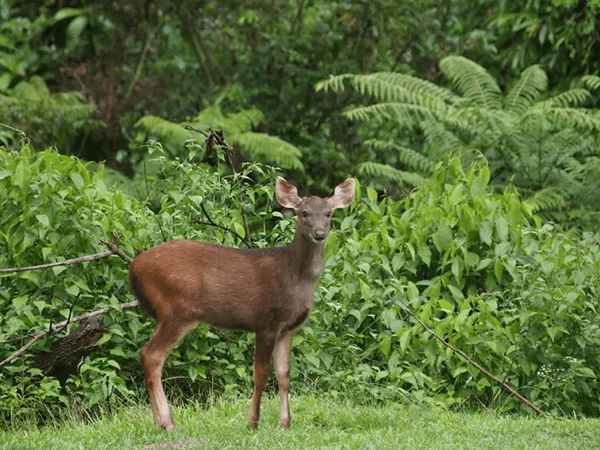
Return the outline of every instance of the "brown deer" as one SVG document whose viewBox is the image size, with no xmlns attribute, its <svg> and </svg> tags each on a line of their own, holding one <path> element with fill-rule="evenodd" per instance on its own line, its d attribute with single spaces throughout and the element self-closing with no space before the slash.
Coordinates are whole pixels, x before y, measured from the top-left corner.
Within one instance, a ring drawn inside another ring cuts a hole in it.
<svg viewBox="0 0 600 450">
<path fill-rule="evenodd" d="M 334 209 L 348 206 L 354 198 L 355 188 L 354 179 L 349 179 L 337 186 L 329 197 L 300 197 L 295 186 L 281 178 L 276 181 L 276 197 L 281 206 L 295 210 L 298 216 L 295 237 L 290 244 L 280 247 L 260 249 L 237 249 L 191 240 L 175 240 L 164 243 L 140 254 L 132 261 L 129 273 L 131 287 L 143 308 L 157 320 L 156 332 L 141 351 L 141 362 L 151 401 L 155 424 L 168 430 L 174 429 L 173 420 L 162 385 L 161 374 L 166 357 L 180 339 L 191 329 L 200 322 L 223 328 L 256 332 L 254 367 L 254 394 L 248 421 L 249 428 L 256 428 L 259 422 L 261 395 L 270 371 L 270 360 L 272 354 L 281 395 L 280 424 L 286 428 L 290 426 L 290 415 L 288 403 L 289 379 L 289 358 L 294 330 L 304 322 L 312 307 L 315 285 L 323 266 L 324 242 L 330 228 L 330 217 Z"/>
</svg>

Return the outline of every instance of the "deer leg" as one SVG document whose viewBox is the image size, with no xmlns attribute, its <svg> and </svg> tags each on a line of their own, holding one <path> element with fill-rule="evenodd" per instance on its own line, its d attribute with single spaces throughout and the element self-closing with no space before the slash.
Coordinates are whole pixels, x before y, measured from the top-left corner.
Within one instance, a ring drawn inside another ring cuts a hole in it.
<svg viewBox="0 0 600 450">
<path fill-rule="evenodd" d="M 252 406 L 248 419 L 248 427 L 254 429 L 258 427 L 260 412 L 261 395 L 266 383 L 270 369 L 270 359 L 275 343 L 275 336 L 271 333 L 257 333 L 256 334 L 255 354 L 254 365 L 254 382 L 255 382 Z"/>
<path fill-rule="evenodd" d="M 173 323 L 159 322 L 155 333 L 141 351 L 141 363 L 150 397 L 155 424 L 167 430 L 173 430 L 174 426 L 172 416 L 162 384 L 161 375 L 165 359 L 176 344 L 196 323 L 187 324 L 183 326 L 179 323 Z"/>
<path fill-rule="evenodd" d="M 275 368 L 280 390 L 280 423 L 281 427 L 286 428 L 290 427 L 291 421 L 288 399 L 289 387 L 290 364 L 289 359 L 293 335 L 293 330 L 291 331 L 283 332 L 278 338 L 273 351 L 273 355 L 275 364 Z"/>
</svg>

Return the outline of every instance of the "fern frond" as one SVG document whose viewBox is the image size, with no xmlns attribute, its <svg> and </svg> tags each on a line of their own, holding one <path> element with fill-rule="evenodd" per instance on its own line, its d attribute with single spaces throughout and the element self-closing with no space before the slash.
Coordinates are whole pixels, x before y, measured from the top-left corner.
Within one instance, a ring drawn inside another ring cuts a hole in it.
<svg viewBox="0 0 600 450">
<path fill-rule="evenodd" d="M 436 98 L 444 101 L 450 104 L 454 104 L 459 102 L 461 98 L 448 89 L 439 86 L 426 80 L 415 77 L 409 75 L 391 72 L 379 72 L 371 75 L 395 85 L 403 87 L 414 93 L 424 96 Z"/>
<path fill-rule="evenodd" d="M 454 114 L 448 115 L 445 119 L 445 123 L 451 127 L 457 128 L 471 135 L 481 135 L 494 136 L 508 131 L 512 125 L 511 117 L 501 110 L 495 110 L 479 107 L 464 107 L 455 109 Z"/>
<path fill-rule="evenodd" d="M 264 121 L 265 117 L 261 111 L 255 108 L 247 110 L 243 110 L 237 113 L 228 114 L 222 121 L 222 128 L 228 131 L 228 133 L 233 134 L 249 131 Z"/>
<path fill-rule="evenodd" d="M 354 74 L 343 74 L 341 75 L 330 75 L 328 79 L 320 81 L 315 85 L 315 91 L 317 92 L 321 91 L 328 92 L 330 91 L 335 92 L 345 92 L 345 81 L 350 79 L 354 77 Z"/>
<path fill-rule="evenodd" d="M 282 140 L 277 137 L 262 133 L 248 132 L 235 134 L 230 136 L 230 141 L 239 145 L 241 150 L 247 152 L 255 158 L 260 158 L 270 163 L 273 163 L 281 167 L 303 171 L 304 167 L 300 160 L 301 156 L 301 152 L 294 146 Z"/>
<path fill-rule="evenodd" d="M 432 160 L 415 150 L 397 144 L 391 141 L 385 141 L 374 139 L 365 141 L 365 144 L 377 149 L 396 154 L 399 161 L 406 165 L 406 167 L 413 170 L 420 171 L 428 175 L 432 174 L 435 168 L 435 164 Z"/>
<path fill-rule="evenodd" d="M 450 56 L 443 59 L 440 63 L 440 68 L 462 94 L 474 104 L 492 110 L 496 110 L 501 108 L 501 91 L 495 79 L 482 67 L 469 59 L 459 56 Z"/>
<path fill-rule="evenodd" d="M 588 87 L 592 90 L 595 90 L 600 88 L 600 76 L 594 75 L 587 75 L 583 77 L 582 76 L 581 82 L 584 86 Z"/>
<path fill-rule="evenodd" d="M 538 65 L 534 65 L 523 71 L 519 80 L 515 86 L 511 90 L 506 97 L 505 104 L 507 111 L 522 114 L 538 97 L 541 92 L 547 90 L 548 79 L 545 71 Z"/>
<path fill-rule="evenodd" d="M 564 192 L 557 188 L 550 187 L 548 188 L 542 189 L 535 192 L 525 199 L 524 203 L 530 208 L 532 212 L 537 213 L 541 211 L 556 210 L 563 209 L 568 203 L 568 199 Z"/>
<path fill-rule="evenodd" d="M 170 122 L 159 117 L 149 115 L 143 117 L 136 122 L 134 126 L 145 129 L 150 134 L 156 136 L 164 140 L 169 140 L 175 143 L 181 143 L 190 138 L 190 132 L 186 130 L 183 125 Z"/>
<path fill-rule="evenodd" d="M 347 117 L 351 120 L 369 120 L 373 119 L 378 120 L 394 119 L 404 124 L 410 124 L 417 123 L 422 120 L 433 118 L 433 112 L 427 107 L 404 103 L 397 103 L 382 103 L 358 107 L 354 108 L 343 113 L 343 115 Z"/>
<path fill-rule="evenodd" d="M 571 127 L 578 129 L 600 131 L 600 117 L 591 110 L 580 108 L 555 107 L 545 110 L 545 114 L 552 119 L 558 124 L 562 126 Z"/>
<path fill-rule="evenodd" d="M 395 168 L 387 164 L 383 164 L 374 162 L 362 162 L 357 167 L 358 174 L 379 177 L 405 185 L 416 187 L 423 183 L 424 178 L 415 173 L 402 171 Z"/>
<path fill-rule="evenodd" d="M 13 92 L 16 97 L 26 100 L 37 101 L 50 97 L 50 92 L 43 78 L 37 75 L 33 75 L 26 81 L 21 81 L 14 87 Z"/>
<path fill-rule="evenodd" d="M 581 88 L 575 88 L 559 94 L 546 100 L 537 103 L 535 107 L 544 108 L 561 107 L 566 108 L 581 105 L 593 97 L 588 90 Z"/>
<path fill-rule="evenodd" d="M 421 125 L 426 138 L 427 144 L 431 146 L 436 154 L 443 155 L 447 155 L 457 150 L 464 148 L 465 144 L 451 131 L 442 123 L 435 121 L 424 121 Z"/>
<path fill-rule="evenodd" d="M 212 105 L 201 110 L 197 116 L 191 122 L 197 126 L 203 126 L 207 128 L 219 129 L 221 128 L 221 124 L 225 117 L 219 107 L 215 105 Z"/>
</svg>

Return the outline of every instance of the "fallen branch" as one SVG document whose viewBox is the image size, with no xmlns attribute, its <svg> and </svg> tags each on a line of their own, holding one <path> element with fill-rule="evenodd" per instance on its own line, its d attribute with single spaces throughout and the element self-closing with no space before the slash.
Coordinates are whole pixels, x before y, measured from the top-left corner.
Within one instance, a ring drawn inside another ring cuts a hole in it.
<svg viewBox="0 0 600 450">
<path fill-rule="evenodd" d="M 59 323 L 52 326 L 47 329 L 31 334 L 22 337 L 25 338 L 32 337 L 32 340 L 30 341 L 6 359 L 0 362 L 0 367 L 4 366 L 14 359 L 21 355 L 39 339 L 45 335 L 53 333 L 63 328 L 70 323 L 79 322 L 108 312 L 112 310 L 133 308 L 139 306 L 139 301 L 133 301 L 126 303 L 113 307 L 108 307 L 93 311 Z M 0 344 L 8 342 L 9 341 L 0 341 Z"/>
<path fill-rule="evenodd" d="M 4 269 L 0 269 L 0 273 L 18 272 L 30 270 L 34 270 L 70 264 L 75 264 L 107 257 L 113 254 L 117 255 L 129 263 L 132 259 L 126 255 L 118 248 L 119 242 L 119 233 L 113 232 L 114 243 L 109 242 L 106 238 L 101 238 L 100 241 L 107 246 L 110 250 L 100 253 L 86 256 L 64 261 L 35 266 Z M 29 342 L 7 358 L 0 362 L 0 367 L 4 366 L 14 359 L 21 355 L 39 339 L 45 335 L 57 332 L 69 324 L 74 322 L 78 322 L 84 320 L 103 314 L 117 308 L 118 307 L 107 307 L 73 318 L 67 320 L 51 326 L 47 329 L 20 337 L 23 339 L 32 338 Z M 118 305 L 121 309 L 137 307 L 140 304 L 136 301 Z M 0 341 L 0 344 L 2 344 L 14 341 L 14 339 Z"/>
<path fill-rule="evenodd" d="M 499 379 L 483 367 L 481 366 L 463 352 L 450 344 L 432 330 L 426 325 L 410 310 L 401 302 L 397 301 L 398 305 L 407 313 L 411 316 L 428 332 L 445 346 L 459 355 L 469 363 L 489 378 L 498 384 L 512 395 L 525 404 L 537 413 L 543 414 L 542 410 L 541 410 L 528 400 L 522 396 L 504 382 Z"/>
</svg>

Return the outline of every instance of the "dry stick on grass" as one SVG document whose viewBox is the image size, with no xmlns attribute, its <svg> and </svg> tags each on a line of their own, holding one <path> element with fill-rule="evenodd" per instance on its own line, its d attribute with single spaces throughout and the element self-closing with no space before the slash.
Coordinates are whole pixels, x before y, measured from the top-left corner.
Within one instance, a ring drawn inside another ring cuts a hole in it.
<svg viewBox="0 0 600 450">
<path fill-rule="evenodd" d="M 111 250 L 104 252 L 73 259 L 65 261 L 36 266 L 4 269 L 0 269 L 1 273 L 17 272 L 47 268 L 63 265 L 80 263 L 98 259 L 114 254 L 120 257 L 129 263 L 132 259 L 126 255 L 118 248 L 119 242 L 119 237 L 117 233 L 113 232 L 114 243 L 110 243 L 105 237 L 99 240 Z M 38 340 L 43 336 L 57 331 L 69 324 L 73 322 L 78 322 L 110 311 L 118 307 L 106 307 L 62 322 L 54 325 L 47 329 L 22 337 L 25 338 L 31 337 L 33 339 L 0 363 L 0 368 L 8 364 L 8 363 L 22 354 Z M 136 307 L 140 304 L 136 301 L 120 304 L 118 308 L 124 309 Z M 10 342 L 10 340 L 3 340 L 0 344 Z"/>
<path fill-rule="evenodd" d="M 463 358 L 470 364 L 476 368 L 485 375 L 501 386 L 503 388 L 537 413 L 543 414 L 543 411 L 541 410 L 528 400 L 522 396 L 504 382 L 499 379 L 477 363 L 463 352 L 450 344 L 438 335 L 426 325 L 410 310 L 401 302 L 397 301 L 398 305 L 407 313 L 411 316 L 428 332 L 445 346 L 449 348 Z"/>
</svg>

